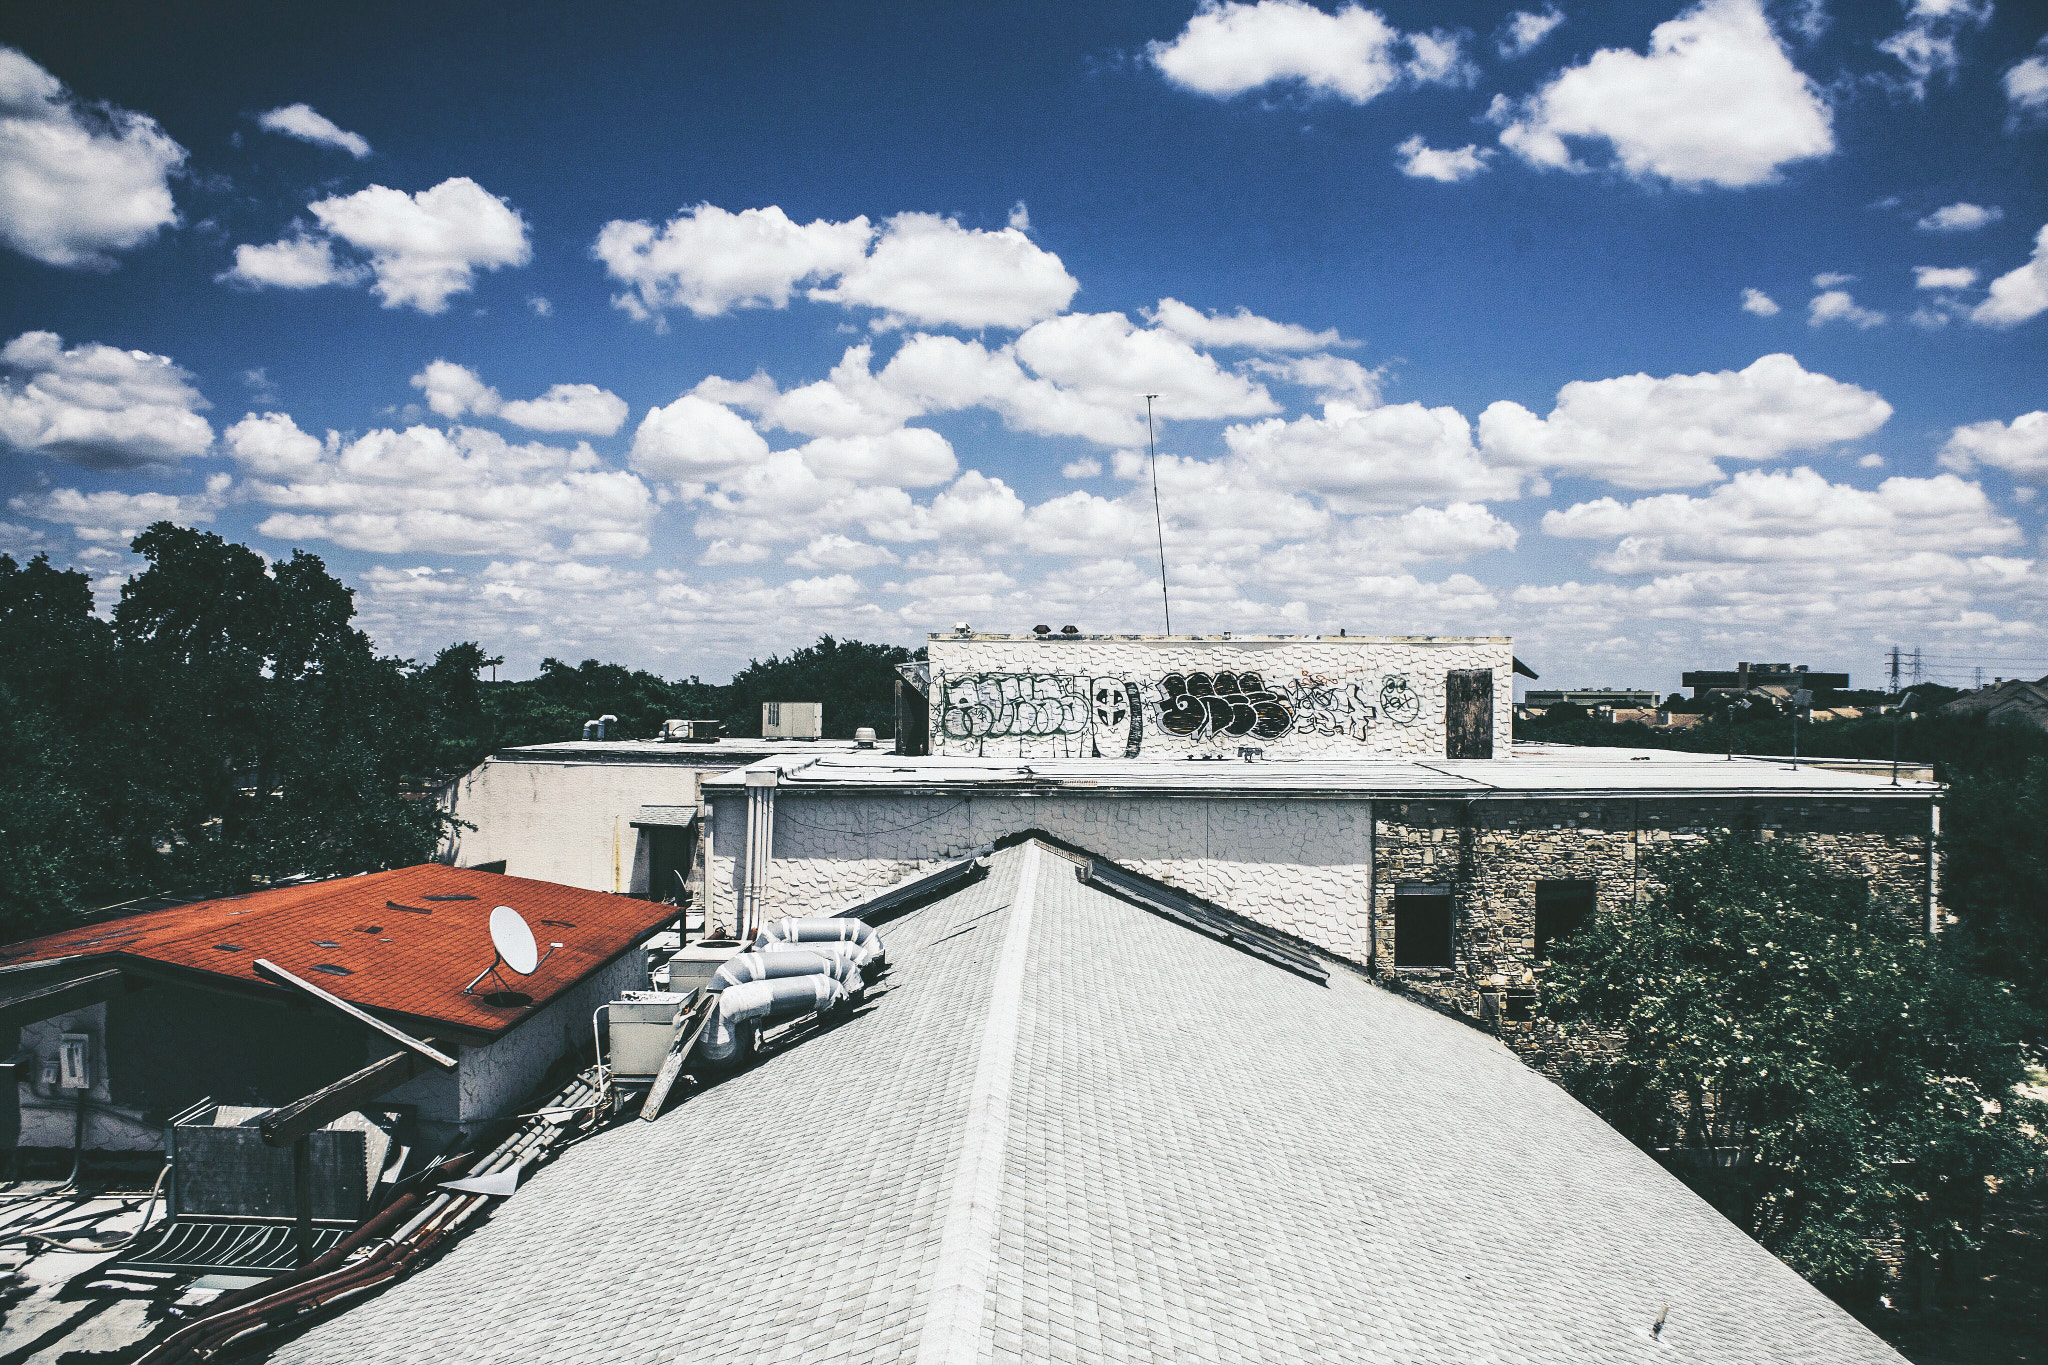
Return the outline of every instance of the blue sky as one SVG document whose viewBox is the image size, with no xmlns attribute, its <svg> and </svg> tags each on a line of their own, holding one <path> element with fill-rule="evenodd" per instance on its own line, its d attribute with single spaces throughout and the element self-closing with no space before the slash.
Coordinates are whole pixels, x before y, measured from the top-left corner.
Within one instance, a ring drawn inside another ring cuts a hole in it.
<svg viewBox="0 0 2048 1365">
<path fill-rule="evenodd" d="M 1942 680 L 2048 672 L 2039 486 L 2048 482 L 2048 19 L 2010 0 L 1550 5 L 869 6 L 208 8 L 207 16 L 17 0 L 0 29 L 0 547 L 90 569 L 108 605 L 135 564 L 125 539 L 159 516 L 210 528 L 276 555 L 311 549 L 347 580 L 382 648 L 414 657 L 477 638 L 525 673 L 550 653 L 712 677 L 825 632 L 909 643 L 951 625 L 1157 630 L 1159 602 L 1142 394 L 1154 392 L 1176 629 L 1510 634 L 1548 681 L 1675 687 L 1682 667 L 1783 658 L 1875 676 L 1885 648 L 1917 646 Z"/>
</svg>

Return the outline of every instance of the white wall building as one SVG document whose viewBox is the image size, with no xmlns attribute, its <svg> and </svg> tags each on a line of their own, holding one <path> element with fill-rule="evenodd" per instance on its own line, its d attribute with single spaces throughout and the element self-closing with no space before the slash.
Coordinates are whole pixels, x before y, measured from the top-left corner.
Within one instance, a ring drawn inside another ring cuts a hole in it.
<svg viewBox="0 0 2048 1365">
<path fill-rule="evenodd" d="M 1514 664 L 1509 637 L 1184 636 L 1010 635 L 956 632 L 928 637 L 929 752 L 942 756 L 1152 759 L 1261 749 L 1271 757 L 1500 757 L 1510 737 Z"/>
</svg>

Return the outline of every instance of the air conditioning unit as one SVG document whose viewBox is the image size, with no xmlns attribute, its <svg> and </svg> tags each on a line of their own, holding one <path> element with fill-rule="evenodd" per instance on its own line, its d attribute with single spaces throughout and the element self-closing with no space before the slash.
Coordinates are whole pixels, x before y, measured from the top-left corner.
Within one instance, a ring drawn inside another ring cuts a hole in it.
<svg viewBox="0 0 2048 1365">
<path fill-rule="evenodd" d="M 822 702 L 768 702 L 762 704 L 762 732 L 765 739 L 817 740 L 822 737 L 822 722 L 823 706 Z"/>
</svg>

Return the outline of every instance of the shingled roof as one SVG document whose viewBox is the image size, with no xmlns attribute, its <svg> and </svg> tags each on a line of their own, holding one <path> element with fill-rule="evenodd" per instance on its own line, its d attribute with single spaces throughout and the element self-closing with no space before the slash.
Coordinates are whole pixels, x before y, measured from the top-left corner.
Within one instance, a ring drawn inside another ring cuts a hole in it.
<svg viewBox="0 0 2048 1365">
<path fill-rule="evenodd" d="M 143 976 L 231 984 L 254 993 L 290 993 L 258 976 L 252 963 L 264 957 L 361 1008 L 482 1040 L 501 1034 L 628 950 L 677 915 L 673 906 L 534 880 L 431 863 L 392 871 L 307 883 L 135 914 L 0 947 L 0 979 L 19 969 L 74 959 L 80 968 L 115 965 Z M 461 989 L 493 959 L 487 918 L 501 903 L 520 911 L 542 944 L 562 943 L 531 977 L 511 978 L 532 1003 L 523 1007 L 493 1006 Z"/>
<path fill-rule="evenodd" d="M 1490 1038 L 1340 970 L 1321 986 L 1080 883 L 1073 860 L 1031 841 L 996 853 L 987 878 L 886 925 L 896 986 L 855 1016 L 688 1100 L 656 1123 L 627 1123 L 569 1149 L 435 1265 L 278 1350 L 284 1363 L 717 1359 L 722 1362 L 1209 1361 L 1898 1363 L 1899 1356 L 1593 1115 Z"/>
</svg>

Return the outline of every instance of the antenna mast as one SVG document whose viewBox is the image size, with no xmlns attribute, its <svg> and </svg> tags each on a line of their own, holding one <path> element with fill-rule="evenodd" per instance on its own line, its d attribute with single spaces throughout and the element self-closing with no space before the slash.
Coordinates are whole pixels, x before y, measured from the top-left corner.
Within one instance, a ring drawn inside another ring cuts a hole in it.
<svg viewBox="0 0 2048 1365">
<path fill-rule="evenodd" d="M 1147 407 L 1148 442 L 1155 507 L 1155 524 L 1157 531 L 1161 574 L 1162 602 L 1165 620 L 1165 633 L 1171 636 L 1170 600 L 1168 596 L 1166 564 L 1163 545 L 1163 516 L 1161 512 L 1157 477 L 1156 442 L 1153 425 L 1153 401 L 1160 395 L 1149 394 L 1145 396 Z"/>
</svg>

